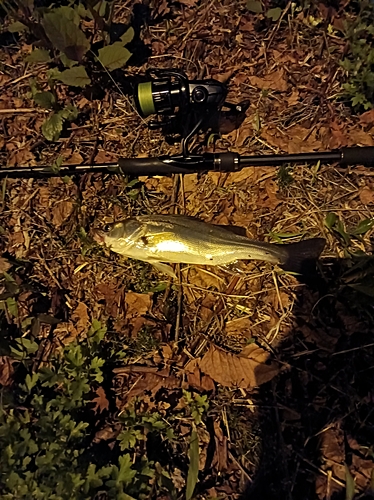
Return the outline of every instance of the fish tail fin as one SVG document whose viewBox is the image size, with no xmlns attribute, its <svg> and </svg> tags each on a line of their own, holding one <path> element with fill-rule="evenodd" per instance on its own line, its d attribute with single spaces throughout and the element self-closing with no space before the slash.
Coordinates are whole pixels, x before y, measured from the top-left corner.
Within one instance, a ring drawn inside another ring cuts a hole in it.
<svg viewBox="0 0 374 500">
<path fill-rule="evenodd" d="M 284 250 L 284 258 L 280 264 L 280 265 L 284 270 L 293 272 L 299 274 L 308 274 L 314 271 L 316 262 L 320 256 L 326 244 L 326 240 L 322 238 L 313 238 L 305 240 L 296 243 L 292 243 L 284 245 L 280 245 Z"/>
</svg>

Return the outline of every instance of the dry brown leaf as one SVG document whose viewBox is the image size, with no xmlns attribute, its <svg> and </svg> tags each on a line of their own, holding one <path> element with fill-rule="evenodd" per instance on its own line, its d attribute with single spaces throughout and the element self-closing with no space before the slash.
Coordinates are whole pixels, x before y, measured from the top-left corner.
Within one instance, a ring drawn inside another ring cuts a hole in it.
<svg viewBox="0 0 374 500">
<path fill-rule="evenodd" d="M 284 92 L 288 90 L 288 85 L 284 77 L 284 70 L 278 70 L 271 73 L 262 78 L 255 76 L 250 76 L 249 80 L 252 85 L 261 89 L 267 89 L 279 91 Z"/>
<path fill-rule="evenodd" d="M 267 198 L 264 204 L 267 208 L 275 209 L 281 202 L 281 201 L 277 196 L 278 190 L 279 192 L 278 186 L 276 182 L 270 179 L 266 179 L 268 180 L 264 183 L 267 196 Z"/>
<path fill-rule="evenodd" d="M 219 422 L 214 421 L 214 432 L 215 448 L 214 455 L 212 461 L 212 467 L 222 472 L 227 470 L 228 466 L 228 443 L 227 438 L 224 434 L 222 430 Z"/>
<path fill-rule="evenodd" d="M 96 413 L 102 413 L 105 409 L 109 411 L 109 402 L 106 396 L 104 389 L 100 386 L 96 391 L 97 397 L 92 400 L 92 401 L 95 405 L 93 409 Z"/>
<path fill-rule="evenodd" d="M 289 106 L 292 106 L 298 103 L 300 97 L 299 93 L 297 89 L 294 89 L 291 94 L 290 97 L 288 97 L 287 101 Z"/>
<path fill-rule="evenodd" d="M 172 191 L 173 187 L 173 179 L 170 177 L 161 176 L 163 177 L 149 177 L 145 182 L 145 187 L 151 191 L 160 191 L 169 196 Z"/>
<path fill-rule="evenodd" d="M 199 360 L 195 359 L 188 362 L 185 367 L 185 371 L 187 372 L 187 381 L 190 387 L 194 387 L 199 390 L 208 391 L 214 391 L 215 387 L 214 383 L 211 377 L 207 375 L 202 374 L 200 369 L 198 366 Z"/>
<path fill-rule="evenodd" d="M 11 385 L 12 381 L 12 377 L 14 372 L 14 369 L 12 363 L 14 362 L 10 357 L 6 356 L 0 356 L 0 385 L 5 386 L 3 387 Z"/>
<path fill-rule="evenodd" d="M 108 151 L 100 150 L 95 157 L 94 161 L 97 163 L 105 163 L 116 162 L 117 158 L 118 157 L 113 154 L 109 153 Z"/>
<path fill-rule="evenodd" d="M 371 189 L 367 187 L 365 187 L 359 190 L 359 195 L 361 203 L 366 204 L 364 205 L 374 204 L 374 190 Z"/>
<path fill-rule="evenodd" d="M 368 111 L 362 114 L 361 114 L 359 119 L 360 123 L 366 125 L 370 124 L 374 124 L 374 109 L 372 109 Z"/>
<path fill-rule="evenodd" d="M 127 292 L 125 297 L 126 309 L 126 315 L 127 319 L 129 319 L 144 315 L 151 309 L 152 304 L 152 300 L 153 294 L 151 293 L 145 294 L 137 293 L 129 291 Z"/>
<path fill-rule="evenodd" d="M 190 269 L 186 268 L 182 269 L 182 274 L 190 285 L 194 285 L 206 289 L 214 289 L 221 290 L 224 284 L 223 280 L 219 278 L 219 276 L 214 273 L 214 271 L 207 270 L 197 267 L 195 267 Z M 188 286 L 185 288 L 188 289 Z"/>
<path fill-rule="evenodd" d="M 87 307 L 84 303 L 80 302 L 74 311 L 72 315 L 72 321 L 75 322 L 75 327 L 78 335 L 84 333 L 87 329 L 89 322 L 88 308 Z"/>
<path fill-rule="evenodd" d="M 119 432 L 115 430 L 113 430 L 111 426 L 107 424 L 107 426 L 100 430 L 96 432 L 95 437 L 94 435 L 93 443 L 97 443 L 101 441 L 108 441 L 108 440 L 116 438 Z"/>
<path fill-rule="evenodd" d="M 277 363 L 265 364 L 269 357 L 269 353 L 254 344 L 250 344 L 239 354 L 235 354 L 224 351 L 212 345 L 199 363 L 202 371 L 207 374 L 214 380 L 224 386 L 232 387 L 232 386 L 250 389 L 269 381 L 279 373 L 280 369 Z"/>
<path fill-rule="evenodd" d="M 78 152 L 74 152 L 69 158 L 64 161 L 65 164 L 80 164 L 83 162 L 83 158 L 81 154 Z"/>
<path fill-rule="evenodd" d="M 226 322 L 225 328 L 227 335 L 236 335 L 240 333 L 242 335 L 246 337 L 250 336 L 251 331 L 253 326 L 253 322 L 248 318 L 240 318 L 229 321 Z"/>
<path fill-rule="evenodd" d="M 65 200 L 60 202 L 53 206 L 52 212 L 53 216 L 52 222 L 58 227 L 60 227 L 71 215 L 74 209 L 74 206 L 72 202 L 67 200 Z"/>
<path fill-rule="evenodd" d="M 359 146 L 374 146 L 374 140 L 371 134 L 366 132 L 360 128 L 356 129 L 352 128 L 349 134 L 349 138 L 352 144 Z"/>
<path fill-rule="evenodd" d="M 148 372 L 140 375 L 136 380 L 136 384 L 134 384 L 134 378 L 128 379 L 129 389 L 125 396 L 125 401 L 127 402 L 131 401 L 134 397 L 138 396 L 146 392 L 151 392 L 149 393 L 154 394 L 160 389 L 172 389 L 180 386 L 181 380 L 173 376 L 161 376 L 161 372 L 154 373 Z"/>
<path fill-rule="evenodd" d="M 198 179 L 198 174 L 194 173 L 195 174 L 187 174 L 183 176 L 183 185 L 185 194 L 188 194 L 192 192 L 195 192 L 199 182 Z"/>
<path fill-rule="evenodd" d="M 0 274 L 8 271 L 12 265 L 10 263 L 6 258 L 0 257 Z"/>
</svg>

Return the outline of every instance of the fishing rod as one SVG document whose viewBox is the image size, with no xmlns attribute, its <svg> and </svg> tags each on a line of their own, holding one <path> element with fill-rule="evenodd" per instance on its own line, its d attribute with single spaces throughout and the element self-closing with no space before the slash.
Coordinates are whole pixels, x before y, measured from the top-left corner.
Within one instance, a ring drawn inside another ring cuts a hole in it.
<svg viewBox="0 0 374 500">
<path fill-rule="evenodd" d="M 138 113 L 143 117 L 155 115 L 156 119 L 149 122 L 148 127 L 152 129 L 160 129 L 167 135 L 181 138 L 182 151 L 179 155 L 142 158 L 121 158 L 112 163 L 100 163 L 88 165 L 68 164 L 57 167 L 43 166 L 19 166 L 0 168 L 0 177 L 19 178 L 39 178 L 57 176 L 69 176 L 87 173 L 112 173 L 136 176 L 149 176 L 193 173 L 211 171 L 233 172 L 247 166 L 277 166 L 283 164 L 320 163 L 337 163 L 344 167 L 351 165 L 363 165 L 367 167 L 374 167 L 374 147 L 349 147 L 334 151 L 288 154 L 255 155 L 243 156 L 233 152 L 193 154 L 189 151 L 188 144 L 194 134 L 202 130 L 207 130 L 212 124 L 212 117 L 216 117 L 225 107 L 234 118 L 243 117 L 250 103 L 231 104 L 226 101 L 227 89 L 224 84 L 214 79 L 198 80 L 188 80 L 186 74 L 178 70 L 160 70 L 152 69 L 147 72 L 144 80 L 135 81 L 132 86 L 133 100 Z"/>
<path fill-rule="evenodd" d="M 282 155 L 264 155 L 242 156 L 236 153 L 229 152 L 221 153 L 206 153 L 201 155 L 177 156 L 166 156 L 143 158 L 120 158 L 116 163 L 103 163 L 88 165 L 77 164 L 63 165 L 59 167 L 58 171 L 45 166 L 11 167 L 0 169 L 0 177 L 17 178 L 40 178 L 58 176 L 70 176 L 87 173 L 110 173 L 137 176 L 155 176 L 159 175 L 184 174 L 212 171 L 230 172 L 237 171 L 246 166 L 276 166 L 283 164 L 315 163 L 319 161 L 323 163 L 337 163 L 341 166 L 346 167 L 352 165 L 363 165 L 367 167 L 374 167 L 374 147 L 353 147 L 329 152 L 318 152 Z"/>
</svg>

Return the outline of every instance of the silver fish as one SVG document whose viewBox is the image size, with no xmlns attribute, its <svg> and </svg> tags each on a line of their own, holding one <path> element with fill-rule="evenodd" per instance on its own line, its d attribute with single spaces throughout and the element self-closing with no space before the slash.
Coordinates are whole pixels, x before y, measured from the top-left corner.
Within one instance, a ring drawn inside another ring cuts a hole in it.
<svg viewBox="0 0 374 500">
<path fill-rule="evenodd" d="M 245 236 L 235 234 L 223 226 L 218 226 L 207 223 L 193 217 L 178 215 L 145 215 L 130 218 L 112 225 L 108 232 L 96 232 L 95 240 L 104 243 L 113 251 L 127 257 L 144 261 L 150 263 L 159 270 L 173 276 L 172 268 L 162 263 L 181 263 L 201 265 L 223 266 L 241 260 L 259 260 L 281 265 L 285 269 L 300 273 L 304 262 L 318 259 L 325 245 L 325 240 L 321 238 L 314 238 L 296 243 L 286 244 L 274 244 L 251 240 Z"/>
</svg>

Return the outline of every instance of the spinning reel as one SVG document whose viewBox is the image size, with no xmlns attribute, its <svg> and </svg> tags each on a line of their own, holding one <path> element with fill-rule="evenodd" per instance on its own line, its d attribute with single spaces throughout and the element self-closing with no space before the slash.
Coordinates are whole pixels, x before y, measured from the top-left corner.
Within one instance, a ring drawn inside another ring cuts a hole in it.
<svg viewBox="0 0 374 500">
<path fill-rule="evenodd" d="M 155 114 L 157 119 L 149 121 L 148 128 L 153 129 L 162 129 L 166 135 L 179 135 L 182 139 L 182 150 L 184 156 L 188 156 L 188 142 L 195 133 L 212 125 L 212 119 L 218 115 L 222 108 L 226 108 L 233 114 L 242 113 L 246 109 L 244 104 L 237 105 L 226 102 L 227 89 L 224 84 L 214 79 L 200 80 L 188 80 L 186 74 L 177 70 L 160 70 L 154 69 L 147 72 L 149 80 L 135 85 L 134 94 L 135 105 L 138 112 L 144 118 Z"/>
</svg>

